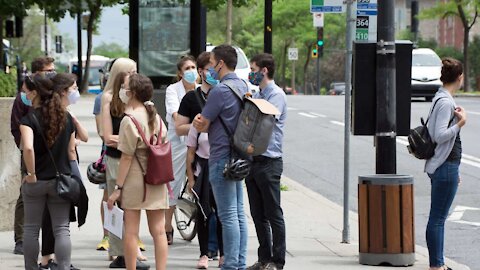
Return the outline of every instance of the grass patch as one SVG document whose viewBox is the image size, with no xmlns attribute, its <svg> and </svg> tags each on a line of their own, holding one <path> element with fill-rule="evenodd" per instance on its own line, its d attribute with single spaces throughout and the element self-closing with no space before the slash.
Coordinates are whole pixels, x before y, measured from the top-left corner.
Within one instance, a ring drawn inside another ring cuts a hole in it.
<svg viewBox="0 0 480 270">
<path fill-rule="evenodd" d="M 288 191 L 289 190 L 288 186 L 284 184 L 280 184 L 280 190 L 283 191 Z"/>
</svg>

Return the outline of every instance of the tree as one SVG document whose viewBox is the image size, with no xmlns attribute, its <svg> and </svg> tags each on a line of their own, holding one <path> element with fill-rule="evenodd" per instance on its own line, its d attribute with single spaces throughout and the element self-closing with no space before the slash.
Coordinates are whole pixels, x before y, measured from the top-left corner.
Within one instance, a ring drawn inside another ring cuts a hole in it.
<svg viewBox="0 0 480 270">
<path fill-rule="evenodd" d="M 87 24 L 87 52 L 85 66 L 84 76 L 81 83 L 80 88 L 81 91 L 87 89 L 90 65 L 90 58 L 92 51 L 92 44 L 93 34 L 96 30 L 103 7 L 110 7 L 117 4 L 122 4 L 126 2 L 122 0 L 61 0 L 51 1 L 45 1 L 46 5 L 47 13 L 50 17 L 56 21 L 58 21 L 65 16 L 67 12 L 73 17 L 77 16 L 85 11 L 89 13 Z"/>
<path fill-rule="evenodd" d="M 22 18 L 26 15 L 26 11 L 30 6 L 34 4 L 34 0 L 19 0 L 15 1 L 9 0 L 0 0 L 0 49 L 1 47 L 0 56 L 0 66 L 3 67 L 4 61 L 3 45 L 4 33 L 5 23 L 4 25 L 5 20 L 12 16 L 17 16 Z"/>
<path fill-rule="evenodd" d="M 109 43 L 106 43 L 102 42 L 101 44 L 97 46 L 93 49 L 93 53 L 97 55 L 101 55 L 110 58 L 115 58 L 124 57 L 128 58 L 129 54 L 127 50 L 123 47 L 117 43 L 113 42 Z"/>
<path fill-rule="evenodd" d="M 226 37 L 225 39 L 227 44 L 232 44 L 232 38 L 233 16 L 233 9 L 234 5 L 236 7 L 247 6 L 255 2 L 256 1 L 250 0 L 202 0 L 202 4 L 203 4 L 209 9 L 213 10 L 217 10 L 226 3 L 226 17 L 227 21 L 226 28 Z"/>
<path fill-rule="evenodd" d="M 468 92 L 470 88 L 469 86 L 470 84 L 468 77 L 469 73 L 469 37 L 470 31 L 475 24 L 477 20 L 479 14 L 478 13 L 480 6 L 480 0 L 449 0 L 445 2 L 439 2 L 433 7 L 429 9 L 423 10 L 420 15 L 420 18 L 436 18 L 457 17 L 461 20 L 464 30 L 463 46 L 464 64 L 464 75 L 465 73 L 467 78 L 465 81 L 464 90 Z"/>
</svg>

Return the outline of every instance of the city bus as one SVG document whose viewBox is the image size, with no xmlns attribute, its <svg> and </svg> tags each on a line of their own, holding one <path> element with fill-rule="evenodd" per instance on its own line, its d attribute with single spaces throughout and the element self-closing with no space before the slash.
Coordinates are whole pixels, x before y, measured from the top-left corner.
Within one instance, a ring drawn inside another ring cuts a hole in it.
<svg viewBox="0 0 480 270">
<path fill-rule="evenodd" d="M 88 92 L 91 93 L 97 94 L 101 92 L 100 81 L 100 74 L 99 69 L 101 69 L 110 59 L 106 57 L 99 55 L 91 55 L 90 60 L 90 65 L 88 83 Z M 69 72 L 77 74 L 78 66 L 78 58 L 76 57 L 69 60 Z M 82 63 L 83 75 L 85 71 L 86 56 L 82 56 Z"/>
</svg>

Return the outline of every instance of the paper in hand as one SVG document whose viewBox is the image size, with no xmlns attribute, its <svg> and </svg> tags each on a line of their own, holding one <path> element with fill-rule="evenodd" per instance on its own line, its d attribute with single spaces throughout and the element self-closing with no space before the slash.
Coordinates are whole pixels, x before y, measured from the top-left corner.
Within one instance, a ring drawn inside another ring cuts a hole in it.
<svg viewBox="0 0 480 270">
<path fill-rule="evenodd" d="M 104 214 L 104 228 L 115 235 L 121 239 L 122 239 L 123 233 L 124 211 L 115 205 L 114 206 L 112 210 L 109 210 L 106 202 L 103 202 Z"/>
</svg>

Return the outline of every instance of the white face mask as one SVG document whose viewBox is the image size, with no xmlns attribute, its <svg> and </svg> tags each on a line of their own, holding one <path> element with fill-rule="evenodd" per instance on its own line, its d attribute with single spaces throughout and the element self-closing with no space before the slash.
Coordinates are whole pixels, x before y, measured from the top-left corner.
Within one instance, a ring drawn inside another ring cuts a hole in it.
<svg viewBox="0 0 480 270">
<path fill-rule="evenodd" d="M 122 88 L 121 88 L 119 92 L 119 97 L 124 104 L 128 104 L 128 103 L 130 99 L 131 98 L 127 96 L 126 92 L 131 90 L 129 90 Z"/>
<path fill-rule="evenodd" d="M 80 94 L 78 90 L 74 90 L 69 92 L 67 97 L 69 102 L 69 104 L 74 104 L 79 100 L 80 96 Z"/>
</svg>

